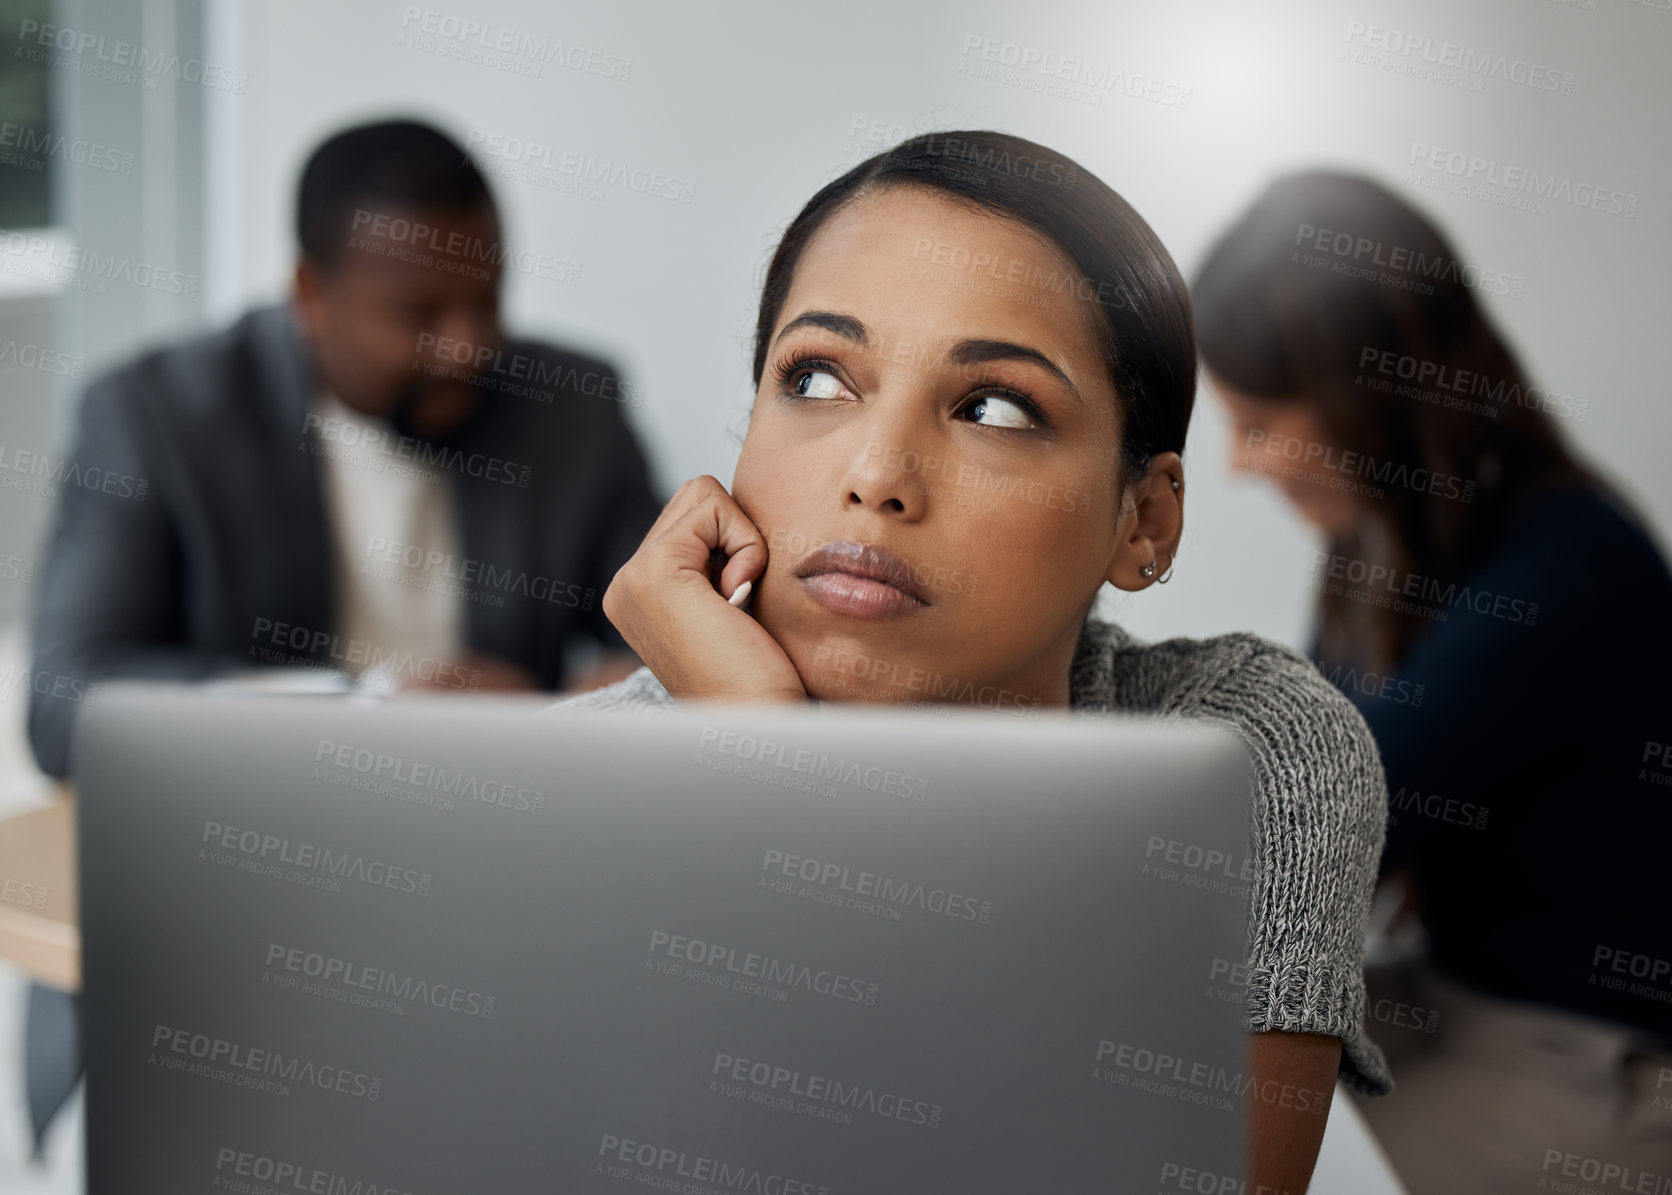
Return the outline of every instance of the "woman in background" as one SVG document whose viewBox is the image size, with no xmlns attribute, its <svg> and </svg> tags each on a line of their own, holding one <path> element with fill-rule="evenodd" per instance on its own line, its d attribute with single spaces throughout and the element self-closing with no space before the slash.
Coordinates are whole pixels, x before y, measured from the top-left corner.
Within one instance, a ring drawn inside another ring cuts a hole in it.
<svg viewBox="0 0 1672 1195">
<path fill-rule="evenodd" d="M 1372 972 L 1369 1007 L 1398 1077 L 1398 1092 L 1364 1111 L 1413 1193 L 1551 1190 L 1606 1165 L 1672 1175 L 1672 796 L 1671 748 L 1672 576 L 1633 511 L 1565 446 L 1553 417 L 1584 418 L 1587 401 L 1534 387 L 1477 299 L 1474 289 L 1508 290 L 1510 280 L 1465 266 L 1433 224 L 1382 186 L 1348 174 L 1312 173 L 1284 178 L 1267 189 L 1210 251 L 1193 292 L 1202 363 L 1234 426 L 1233 466 L 1268 476 L 1320 535 L 1314 658 L 1371 725 L 1387 771 L 1391 814 L 1381 868 L 1426 936 L 1426 957 L 1384 977 Z"/>
<path fill-rule="evenodd" d="M 1186 285 L 1153 231 L 1120 196 L 1071 160 L 1031 141 L 989 132 L 926 134 L 869 159 L 817 192 L 786 229 L 766 274 L 757 323 L 754 403 L 731 491 L 710 475 L 685 483 L 605 594 L 603 608 L 647 666 L 619 685 L 558 704 L 558 711 L 665 706 L 677 700 L 894 703 L 935 696 L 918 678 L 949 679 L 964 703 L 1172 715 L 1227 723 L 1247 743 L 1257 776 L 1249 818 L 1255 873 L 1245 1014 L 1257 1091 L 1309 1091 L 1307 1103 L 1251 1098 L 1249 1190 L 1303 1192 L 1313 1167 L 1335 1081 L 1382 1093 L 1390 1083 L 1379 1049 L 1363 1034 L 1362 943 L 1387 804 L 1376 750 L 1357 712 L 1297 653 L 1246 634 L 1145 645 L 1091 614 L 1102 585 L 1137 591 L 1166 578 L 1182 531 L 1182 449 L 1195 391 L 1196 357 Z M 750 584 L 752 613 L 727 603 Z"/>
</svg>

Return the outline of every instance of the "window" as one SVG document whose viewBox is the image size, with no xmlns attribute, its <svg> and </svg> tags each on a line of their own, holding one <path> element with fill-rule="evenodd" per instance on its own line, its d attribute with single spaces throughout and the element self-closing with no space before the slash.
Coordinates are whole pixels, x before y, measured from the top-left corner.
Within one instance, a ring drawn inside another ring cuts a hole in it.
<svg viewBox="0 0 1672 1195">
<path fill-rule="evenodd" d="M 53 0 L 0 0 L 0 140 L 0 229 L 44 227 L 53 224 L 54 124 L 50 98 L 49 67 L 47 60 L 30 60 L 48 52 L 31 38 L 27 42 L 18 35 L 23 28 L 38 28 L 51 22 Z"/>
</svg>

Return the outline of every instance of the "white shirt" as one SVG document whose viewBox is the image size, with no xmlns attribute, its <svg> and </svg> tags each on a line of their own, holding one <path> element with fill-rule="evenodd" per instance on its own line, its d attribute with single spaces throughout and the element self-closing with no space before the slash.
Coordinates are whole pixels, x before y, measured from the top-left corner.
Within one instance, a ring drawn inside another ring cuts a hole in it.
<svg viewBox="0 0 1672 1195">
<path fill-rule="evenodd" d="M 453 477 L 396 450 L 399 440 L 387 421 L 354 411 L 329 392 L 316 395 L 316 408 L 322 419 L 318 437 L 322 490 L 333 542 L 336 583 L 337 633 L 341 648 L 335 663 L 357 674 L 377 669 L 402 680 L 435 678 L 438 665 L 458 661 L 465 655 L 465 618 L 460 586 L 449 574 L 457 570 L 459 538 L 453 503 Z M 443 671 L 442 680 L 458 673 Z"/>
</svg>

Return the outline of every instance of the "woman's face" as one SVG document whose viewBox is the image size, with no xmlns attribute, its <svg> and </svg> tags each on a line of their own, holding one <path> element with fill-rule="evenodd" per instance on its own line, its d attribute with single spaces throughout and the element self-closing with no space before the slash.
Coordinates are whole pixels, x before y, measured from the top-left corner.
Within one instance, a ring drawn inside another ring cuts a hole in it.
<svg viewBox="0 0 1672 1195">
<path fill-rule="evenodd" d="M 1165 569 L 1177 536 L 1128 542 L 1156 521 L 1116 495 L 1118 424 L 1115 396 L 1094 335 L 1097 308 L 1074 293 L 1080 274 L 1053 244 L 1023 226 L 949 201 L 919 187 L 894 187 L 853 200 L 829 218 L 804 249 L 774 331 L 734 480 L 732 495 L 767 539 L 770 563 L 755 589 L 754 614 L 793 661 L 810 695 L 828 700 L 953 702 L 1003 708 L 1067 703 L 1067 672 L 1082 619 L 1104 580 L 1141 589 L 1138 569 L 1160 551 Z"/>
<path fill-rule="evenodd" d="M 1209 389 L 1216 395 L 1233 423 L 1229 463 L 1234 472 L 1259 474 L 1275 484 L 1299 514 L 1313 526 L 1331 535 L 1349 532 L 1358 520 L 1358 506 L 1344 485 L 1354 479 L 1340 471 L 1341 451 L 1333 444 L 1312 404 L 1300 398 L 1285 402 L 1253 397 L 1209 374 Z"/>
</svg>

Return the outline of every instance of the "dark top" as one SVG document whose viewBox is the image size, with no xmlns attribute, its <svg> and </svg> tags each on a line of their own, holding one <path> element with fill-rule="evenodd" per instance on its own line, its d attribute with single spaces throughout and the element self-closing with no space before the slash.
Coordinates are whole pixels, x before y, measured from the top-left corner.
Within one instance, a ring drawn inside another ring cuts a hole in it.
<svg viewBox="0 0 1672 1195">
<path fill-rule="evenodd" d="M 1319 662 L 1356 703 L 1378 742 L 1388 775 L 1390 819 L 1382 870 L 1410 869 L 1434 966 L 1452 977 L 1493 995 L 1551 1005 L 1672 1036 L 1672 657 L 1672 575 L 1646 532 L 1609 498 L 1589 487 L 1549 493 L 1530 503 L 1483 567 L 1456 594 L 1426 600 L 1447 614 L 1413 643 L 1391 678 L 1370 681 Z"/>
<path fill-rule="evenodd" d="M 288 305 L 251 311 L 227 329 L 141 356 L 92 382 L 84 397 L 48 550 L 37 584 L 28 735 L 38 763 L 50 775 L 66 774 L 74 716 L 104 678 L 194 679 L 274 664 L 355 668 L 365 664 L 363 646 L 346 643 L 335 633 L 335 564 L 318 454 L 341 449 L 327 441 L 312 405 L 316 390 L 302 336 Z M 540 343 L 511 342 L 504 357 L 519 362 L 517 383 L 484 393 L 485 409 L 455 450 L 426 460 L 449 477 L 462 556 L 451 582 L 476 592 L 463 601 L 467 647 L 520 664 L 551 689 L 562 682 L 565 640 L 577 635 L 617 649 L 626 646 L 600 609 L 603 592 L 661 511 L 642 454 L 619 405 L 620 388 L 608 363 Z M 414 456 L 395 445 L 383 462 L 390 468 L 411 468 Z M 463 669 L 442 681 L 469 687 Z"/>
</svg>

